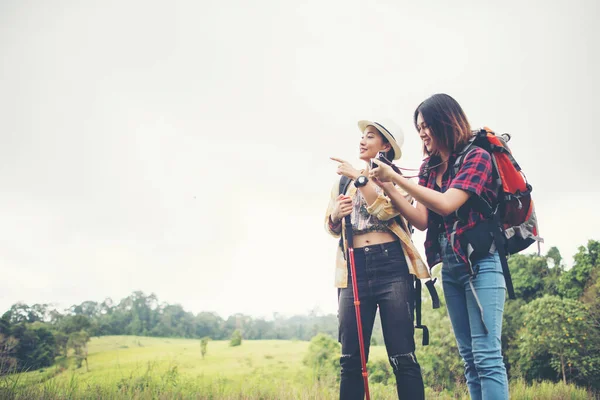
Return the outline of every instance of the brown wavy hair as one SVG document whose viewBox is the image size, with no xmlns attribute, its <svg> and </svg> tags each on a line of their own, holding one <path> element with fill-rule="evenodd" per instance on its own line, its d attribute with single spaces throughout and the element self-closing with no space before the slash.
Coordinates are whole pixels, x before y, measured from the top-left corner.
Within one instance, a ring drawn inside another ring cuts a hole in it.
<svg viewBox="0 0 600 400">
<path fill-rule="evenodd" d="M 450 96 L 442 93 L 443 94 L 435 94 L 424 101 L 418 106 L 414 113 L 414 124 L 418 131 L 417 119 L 420 112 L 431 133 L 436 143 L 448 149 L 452 153 L 464 147 L 472 136 L 471 127 L 465 114 L 458 102 Z M 423 153 L 427 155 L 431 155 L 427 150 L 423 144 Z"/>
</svg>

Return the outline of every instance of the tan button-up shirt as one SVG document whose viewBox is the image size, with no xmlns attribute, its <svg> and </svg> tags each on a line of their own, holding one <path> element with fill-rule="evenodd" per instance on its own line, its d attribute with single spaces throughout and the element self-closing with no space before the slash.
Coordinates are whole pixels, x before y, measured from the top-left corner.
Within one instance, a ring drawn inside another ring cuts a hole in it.
<svg viewBox="0 0 600 400">
<path fill-rule="evenodd" d="M 389 224 L 389 228 L 398 238 L 401 243 L 408 267 L 410 273 L 421 279 L 427 279 L 431 278 L 430 272 L 413 243 L 410 234 L 406 232 L 394 218 L 400 214 L 394 207 L 388 197 L 380 193 L 375 202 L 366 209 L 372 215 L 383 221 L 391 220 Z M 348 284 L 347 264 L 345 255 L 347 251 L 347 245 L 344 232 L 345 228 L 345 220 L 342 220 L 342 226 L 341 233 L 331 230 L 329 224 L 329 218 L 334 208 L 336 199 L 339 194 L 339 180 L 334 185 L 331 191 L 330 198 L 325 217 L 325 228 L 328 233 L 337 238 L 341 235 L 344 237 L 344 246 L 343 250 L 337 245 L 337 249 L 335 271 L 335 287 L 340 288 L 346 288 Z M 356 188 L 353 184 L 349 184 L 346 195 L 351 197 L 355 201 Z M 399 189 L 408 200 L 412 201 L 411 197 L 401 189 Z M 401 216 L 404 226 L 407 226 L 406 220 Z"/>
</svg>

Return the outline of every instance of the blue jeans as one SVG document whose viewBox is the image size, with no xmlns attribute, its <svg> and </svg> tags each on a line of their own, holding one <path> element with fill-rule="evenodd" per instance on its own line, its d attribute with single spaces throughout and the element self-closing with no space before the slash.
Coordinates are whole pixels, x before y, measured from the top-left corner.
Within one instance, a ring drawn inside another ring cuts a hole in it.
<svg viewBox="0 0 600 400">
<path fill-rule="evenodd" d="M 370 339 L 377 309 L 379 310 L 386 350 L 396 379 L 396 385 L 399 399 L 417 400 L 424 399 L 424 387 L 420 366 L 415 355 L 414 328 L 413 318 L 415 293 L 413 276 L 409 274 L 405 257 L 400 242 L 394 242 L 355 249 L 355 264 L 365 351 L 365 355 L 368 361 Z M 361 361 L 352 284 L 350 278 L 347 288 L 341 289 L 339 299 L 339 339 L 342 345 L 340 395 L 340 400 L 364 399 L 364 386 L 361 371 Z"/>
<path fill-rule="evenodd" d="M 475 292 L 474 296 L 469 280 L 468 268 L 455 254 L 445 235 L 440 235 L 440 241 L 443 265 L 442 270 L 443 289 L 448 311 L 460 354 L 464 362 L 466 380 L 471 398 L 476 400 L 485 399 L 508 399 L 508 380 L 501 350 L 501 341 L 502 321 L 505 298 L 505 283 L 499 256 L 496 251 L 478 261 L 479 272 L 472 281 Z M 483 313 L 483 322 L 479 306 L 476 297 L 479 299 Z M 486 335 L 483 323 L 488 331 Z"/>
</svg>

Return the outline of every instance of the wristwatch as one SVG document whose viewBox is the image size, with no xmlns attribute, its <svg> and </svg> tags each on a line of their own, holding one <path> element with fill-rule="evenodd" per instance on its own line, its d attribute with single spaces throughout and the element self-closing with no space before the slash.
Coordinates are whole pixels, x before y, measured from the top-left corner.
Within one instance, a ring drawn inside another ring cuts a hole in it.
<svg viewBox="0 0 600 400">
<path fill-rule="evenodd" d="M 358 177 L 354 183 L 354 186 L 358 188 L 363 187 L 368 183 L 368 179 L 366 176 L 362 175 Z"/>
</svg>

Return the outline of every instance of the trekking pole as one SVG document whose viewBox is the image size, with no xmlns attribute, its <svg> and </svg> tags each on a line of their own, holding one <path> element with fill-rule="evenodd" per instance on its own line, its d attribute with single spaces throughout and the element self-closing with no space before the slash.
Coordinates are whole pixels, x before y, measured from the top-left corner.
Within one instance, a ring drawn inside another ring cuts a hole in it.
<svg viewBox="0 0 600 400">
<path fill-rule="evenodd" d="M 364 387 L 366 396 L 366 400 L 370 400 L 370 395 L 368 385 L 368 374 L 366 364 L 365 350 L 364 346 L 361 315 L 360 312 L 360 303 L 356 278 L 356 271 L 354 258 L 353 239 L 351 219 L 350 214 L 345 217 L 347 247 L 348 251 L 348 258 L 350 263 L 352 283 L 356 316 L 361 362 L 362 374 L 364 383 Z"/>
</svg>

